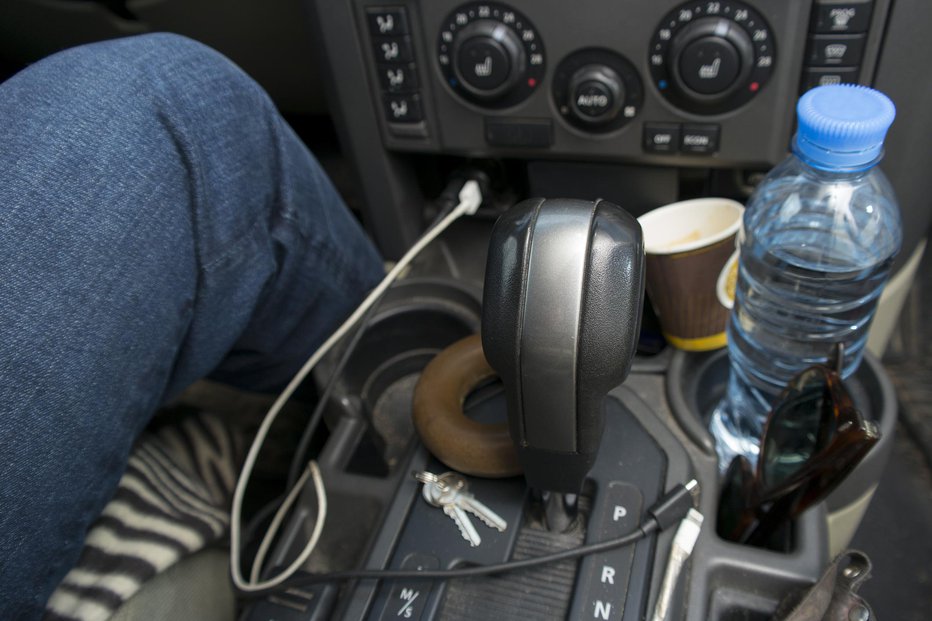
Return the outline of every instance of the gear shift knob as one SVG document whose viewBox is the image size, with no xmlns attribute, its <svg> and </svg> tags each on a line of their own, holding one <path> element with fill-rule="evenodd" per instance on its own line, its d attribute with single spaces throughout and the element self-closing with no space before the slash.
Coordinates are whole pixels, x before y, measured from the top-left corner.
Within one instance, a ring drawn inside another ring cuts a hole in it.
<svg viewBox="0 0 932 621">
<path fill-rule="evenodd" d="M 482 320 L 482 345 L 488 361 L 502 379 L 507 393 L 509 426 L 528 484 L 539 489 L 571 494 L 580 493 L 585 477 L 595 460 L 604 421 L 603 403 L 607 392 L 625 380 L 635 353 L 640 323 L 644 285 L 644 247 L 639 223 L 625 211 L 612 203 L 561 199 L 531 199 L 518 204 L 499 219 L 492 232 L 485 278 Z"/>
</svg>

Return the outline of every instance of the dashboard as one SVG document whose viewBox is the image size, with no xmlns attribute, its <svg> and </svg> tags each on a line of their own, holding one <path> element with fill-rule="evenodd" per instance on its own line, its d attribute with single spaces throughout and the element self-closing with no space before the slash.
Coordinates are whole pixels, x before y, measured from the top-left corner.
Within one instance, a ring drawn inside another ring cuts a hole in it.
<svg viewBox="0 0 932 621">
<path fill-rule="evenodd" d="M 819 84 L 860 83 L 886 91 L 899 106 L 897 120 L 888 137 L 883 167 L 897 191 L 907 232 L 898 267 L 918 248 L 930 224 L 932 180 L 916 171 L 916 163 L 929 160 L 928 146 L 918 137 L 932 133 L 932 90 L 923 69 L 932 52 L 926 24 L 932 23 L 932 4 L 922 0 L 597 0 L 508 0 L 504 2 L 464 2 L 460 0 L 309 0 L 323 61 L 329 102 L 343 146 L 356 168 L 366 209 L 363 217 L 386 256 L 397 256 L 415 240 L 425 224 L 424 206 L 439 189 L 430 183 L 445 174 L 436 162 L 504 162 L 517 199 L 533 196 L 605 197 L 634 213 L 675 200 L 713 193 L 743 199 L 759 175 L 786 157 L 795 124 L 794 106 L 801 92 Z M 728 176 L 730 187 L 717 182 Z"/>
</svg>

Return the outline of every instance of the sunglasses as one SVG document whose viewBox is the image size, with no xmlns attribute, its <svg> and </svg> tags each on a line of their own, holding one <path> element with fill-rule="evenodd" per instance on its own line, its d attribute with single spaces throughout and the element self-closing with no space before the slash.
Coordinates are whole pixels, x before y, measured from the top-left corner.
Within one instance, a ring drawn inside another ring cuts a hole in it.
<svg viewBox="0 0 932 621">
<path fill-rule="evenodd" d="M 717 532 L 725 539 L 754 546 L 785 547 L 786 541 L 775 541 L 776 537 L 788 537 L 786 526 L 801 513 L 830 494 L 862 460 L 882 436 L 877 425 L 866 419 L 856 407 L 841 378 L 843 347 L 839 344 L 834 347 L 829 365 L 818 364 L 804 370 L 792 379 L 767 417 L 756 470 L 745 457 L 735 457 L 727 470 L 719 505 Z"/>
</svg>

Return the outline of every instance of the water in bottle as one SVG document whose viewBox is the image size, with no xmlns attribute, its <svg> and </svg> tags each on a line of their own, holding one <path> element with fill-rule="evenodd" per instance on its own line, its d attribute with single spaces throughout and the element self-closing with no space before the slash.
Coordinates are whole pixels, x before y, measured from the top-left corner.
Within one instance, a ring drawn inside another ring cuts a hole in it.
<svg viewBox="0 0 932 621">
<path fill-rule="evenodd" d="M 850 376 L 861 363 L 872 317 L 902 239 L 901 222 L 893 190 L 877 164 L 882 156 L 883 140 L 896 112 L 887 96 L 863 86 L 835 85 L 815 88 L 802 96 L 797 106 L 798 132 L 793 141 L 793 154 L 769 173 L 748 202 L 744 217 L 735 300 L 727 331 L 730 374 L 725 396 L 713 412 L 710 427 L 716 442 L 722 472 L 735 455 L 744 455 L 754 465 L 767 412 L 789 380 L 802 369 L 827 360 L 835 343 L 843 344 L 845 354 L 843 376 Z"/>
</svg>

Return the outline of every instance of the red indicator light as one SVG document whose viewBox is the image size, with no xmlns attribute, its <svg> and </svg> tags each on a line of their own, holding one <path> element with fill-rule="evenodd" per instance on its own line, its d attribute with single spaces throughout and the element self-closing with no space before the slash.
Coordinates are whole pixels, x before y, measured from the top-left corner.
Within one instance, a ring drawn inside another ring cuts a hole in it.
<svg viewBox="0 0 932 621">
<path fill-rule="evenodd" d="M 752 92 L 756 92 L 760 89 L 760 84 L 757 82 L 752 82 L 749 86 L 749 90 Z"/>
<path fill-rule="evenodd" d="M 536 87 L 537 83 L 537 80 L 533 78 L 529 78 L 527 81 L 528 87 L 532 88 Z"/>
</svg>

